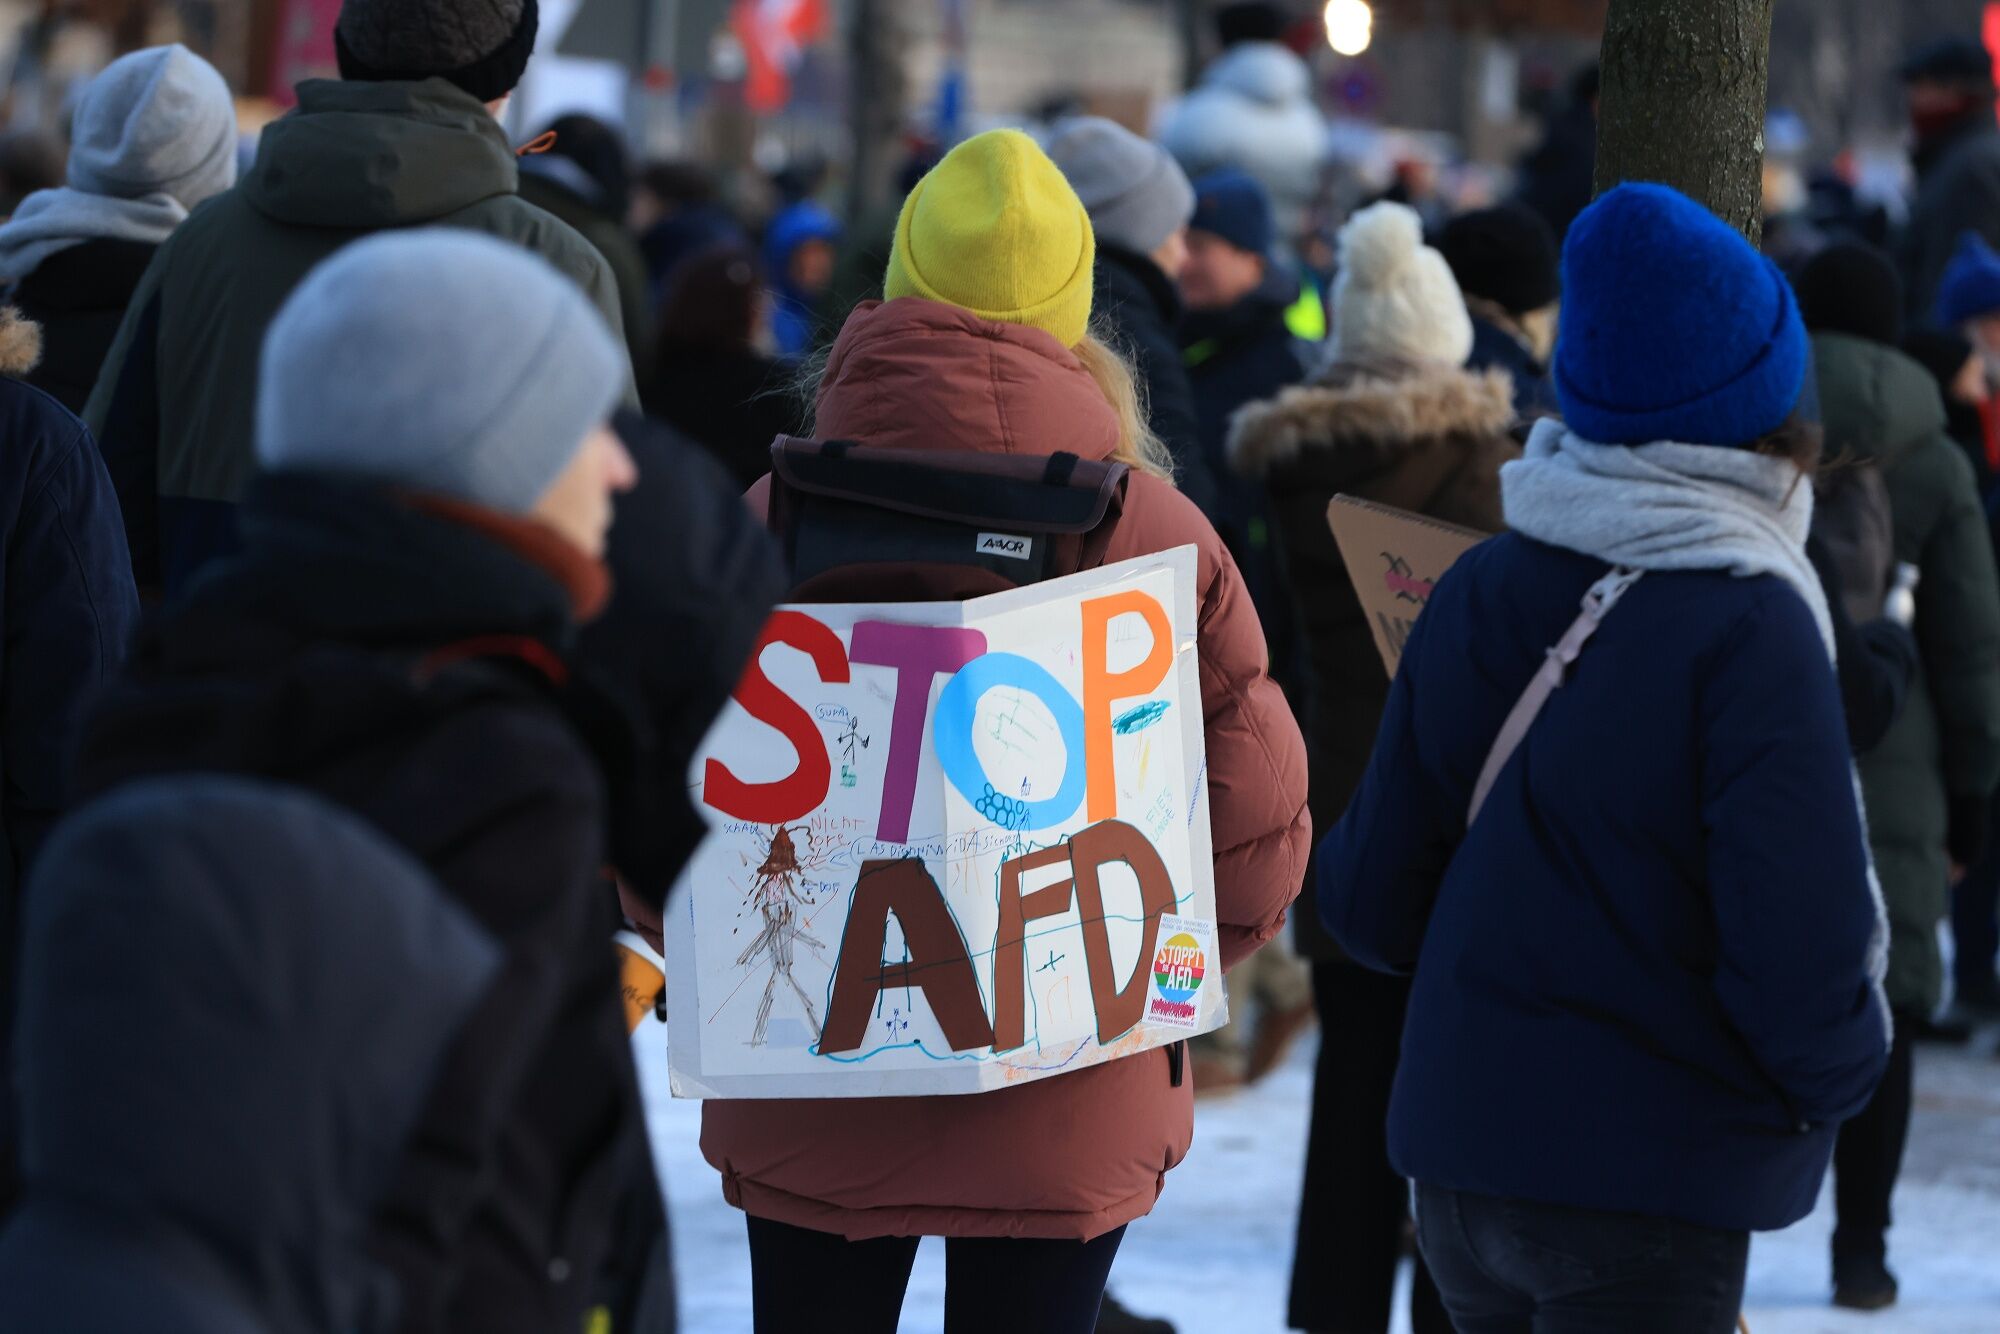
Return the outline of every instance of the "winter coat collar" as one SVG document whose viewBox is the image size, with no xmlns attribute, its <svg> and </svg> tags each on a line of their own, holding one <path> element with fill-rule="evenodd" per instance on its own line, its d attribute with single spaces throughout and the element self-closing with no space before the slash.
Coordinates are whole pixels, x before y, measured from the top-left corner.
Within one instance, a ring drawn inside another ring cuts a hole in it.
<svg viewBox="0 0 2000 1334">
<path fill-rule="evenodd" d="M 15 378 L 23 378 L 40 363 L 43 347 L 42 329 L 39 324 L 28 318 L 16 307 L 0 307 L 0 375 Z"/>
<path fill-rule="evenodd" d="M 1335 366 L 1315 384 L 1284 390 L 1277 399 L 1244 407 L 1234 418 L 1227 448 L 1233 469 L 1248 476 L 1260 476 L 1309 454 L 1328 454 L 1330 462 L 1349 464 L 1356 476 L 1375 470 L 1415 443 L 1457 437 L 1480 439 L 1502 435 L 1514 420 L 1511 380 L 1503 370 L 1474 372 L 1454 367 L 1403 369 Z"/>
<path fill-rule="evenodd" d="M 1117 417 L 1079 359 L 1047 333 L 1024 326 L 985 320 L 959 308 L 918 298 L 901 298 L 891 302 L 865 302 L 850 315 L 832 349 L 817 397 L 816 436 L 903 449 L 956 450 L 1038 456 L 1065 450 L 1088 459 L 1112 458 L 1121 443 Z"/>
<path fill-rule="evenodd" d="M 198 620 L 213 612 L 310 639 L 330 639 L 389 650 L 418 651 L 473 638 L 509 636 L 531 639 L 566 657 L 576 626 L 572 596 L 562 578 L 493 537 L 419 508 L 377 485 L 314 474 L 280 472 L 258 477 L 239 515 L 245 550 L 191 585 L 183 611 Z M 191 633 L 175 640 L 198 655 L 200 635 Z"/>
<path fill-rule="evenodd" d="M 595 618 L 602 611 L 610 596 L 610 575 L 604 563 L 587 555 L 545 524 L 529 518 L 506 514 L 444 497 L 414 494 L 402 498 L 413 509 L 445 519 L 489 538 L 557 580 L 568 595 L 576 621 L 580 624 Z"/>
<path fill-rule="evenodd" d="M 1947 419 L 1936 381 L 1918 362 L 1894 348 L 1849 335 L 1820 332 L 1812 337 L 1827 458 L 1848 457 L 1892 467 L 1920 443 L 1944 431 Z"/>
<path fill-rule="evenodd" d="M 492 197 L 517 193 L 518 163 L 498 123 L 480 102 L 440 78 L 414 82 L 307 81 L 299 86 L 299 108 L 264 130 L 256 161 L 240 186 L 256 211 L 282 222 L 305 226 L 366 230 L 431 221 Z"/>
<path fill-rule="evenodd" d="M 1179 291 L 1174 283 L 1151 257 L 1099 239 L 1097 246 L 1098 273 L 1097 284 L 1100 306 L 1113 301 L 1127 301 L 1142 293 L 1153 305 L 1161 322 L 1170 330 L 1184 317 L 1184 305 Z"/>
</svg>

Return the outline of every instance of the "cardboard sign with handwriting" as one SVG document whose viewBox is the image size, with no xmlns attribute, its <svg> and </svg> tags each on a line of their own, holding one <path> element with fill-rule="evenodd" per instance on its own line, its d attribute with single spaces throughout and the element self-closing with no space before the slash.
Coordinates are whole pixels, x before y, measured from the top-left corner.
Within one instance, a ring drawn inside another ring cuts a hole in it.
<svg viewBox="0 0 2000 1334">
<path fill-rule="evenodd" d="M 1491 535 L 1364 500 L 1337 495 L 1329 506 L 1327 517 L 1390 677 L 1395 675 L 1406 642 L 1437 581 L 1464 552 Z"/>
</svg>

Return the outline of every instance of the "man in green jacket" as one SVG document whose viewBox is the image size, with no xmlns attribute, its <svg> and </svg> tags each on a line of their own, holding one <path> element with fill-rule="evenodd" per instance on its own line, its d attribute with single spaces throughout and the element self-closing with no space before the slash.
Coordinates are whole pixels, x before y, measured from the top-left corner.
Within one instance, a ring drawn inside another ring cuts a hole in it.
<svg viewBox="0 0 2000 1334">
<path fill-rule="evenodd" d="M 1990 798 L 2000 781 L 2000 579 L 1970 463 L 1945 431 L 1946 415 L 1936 383 L 1922 366 L 1897 350 L 1903 289 L 1887 257 L 1856 244 L 1824 250 L 1799 276 L 1800 304 L 1813 341 L 1827 457 L 1878 466 L 1888 487 L 1896 561 L 1917 567 L 1914 624 L 1921 665 L 1902 713 L 1879 744 L 1858 757 L 1871 843 L 1892 929 L 1886 990 L 1898 1024 L 1889 1069 L 1868 1107 L 1841 1128 L 1834 1161 L 1837 1223 L 1832 1246 L 1837 1305 L 1873 1310 L 1895 1302 L 1898 1285 L 1885 1265 L 1890 1198 L 1900 1167 L 1911 1107 L 1913 1037 L 1940 1004 L 1944 976 L 1936 928 L 1948 913 L 1950 881 L 1984 854 Z"/>
<path fill-rule="evenodd" d="M 496 119 L 526 66 L 538 25 L 537 0 L 345 0 L 335 30 L 342 80 L 303 82 L 296 111 L 265 129 L 255 164 L 237 186 L 202 205 L 160 248 L 134 296 L 85 412 L 118 489 L 140 588 L 170 594 L 207 561 L 236 548 L 235 505 L 254 469 L 252 422 L 263 333 L 287 296 L 317 262 L 354 239 L 387 228 L 438 225 L 482 231 L 534 251 L 585 289 L 615 334 L 623 331 L 615 281 L 602 255 L 570 227 L 518 197 L 517 159 Z"/>
</svg>

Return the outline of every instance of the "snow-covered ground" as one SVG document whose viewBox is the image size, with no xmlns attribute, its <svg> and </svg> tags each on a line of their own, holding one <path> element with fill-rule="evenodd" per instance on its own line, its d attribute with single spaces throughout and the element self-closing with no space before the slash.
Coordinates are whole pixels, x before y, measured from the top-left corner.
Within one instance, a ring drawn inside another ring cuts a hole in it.
<svg viewBox="0 0 2000 1334">
<path fill-rule="evenodd" d="M 2000 1066 L 1989 1040 L 1975 1051 L 1919 1048 L 1917 1107 L 1906 1174 L 1896 1200 L 1891 1262 L 1902 1280 L 1903 1301 L 1894 1311 L 1871 1316 L 1834 1312 L 1827 1307 L 1826 1239 L 1831 1229 L 1829 1196 L 1813 1217 L 1783 1233 L 1758 1237 L 1752 1251 L 1747 1315 L 1753 1334 L 1993 1334 L 2000 1329 Z M 1263 1334 L 1282 1330 L 1310 1082 L 1310 1036 L 1285 1067 L 1253 1090 L 1200 1103 L 1194 1148 L 1187 1162 L 1171 1174 L 1159 1209 L 1131 1228 L 1112 1275 L 1112 1289 L 1136 1312 L 1172 1315 L 1182 1334 Z M 698 1152 L 699 1105 L 666 1096 L 664 1029 L 648 1024 L 639 1049 L 656 1149 L 669 1191 L 684 1329 L 691 1334 L 733 1334 L 750 1329 L 748 1263 L 741 1216 L 721 1200 L 718 1178 Z M 943 1275 L 940 1242 L 925 1243 L 905 1306 L 904 1331 L 938 1331 L 941 1326 Z"/>
</svg>

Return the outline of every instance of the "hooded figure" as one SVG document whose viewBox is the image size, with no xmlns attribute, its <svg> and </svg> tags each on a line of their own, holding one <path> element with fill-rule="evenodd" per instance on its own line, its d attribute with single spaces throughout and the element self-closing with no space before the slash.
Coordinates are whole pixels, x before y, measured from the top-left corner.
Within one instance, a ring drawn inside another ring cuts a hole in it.
<svg viewBox="0 0 2000 1334">
<path fill-rule="evenodd" d="M 131 785 L 78 813 L 53 840 L 28 897 L 20 1005 L 18 1090 L 25 1133 L 25 1194 L 0 1235 L 0 1329 L 88 1334 L 370 1334 L 391 1328 L 396 1290 L 364 1252 L 369 1216 L 389 1183 L 448 1046 L 498 972 L 498 950 L 417 864 L 357 820 L 301 793 L 218 776 Z"/>
<path fill-rule="evenodd" d="M 824 208 L 808 201 L 792 205 L 773 218 L 764 238 L 764 258 L 772 294 L 771 330 L 777 351 L 783 357 L 798 358 L 810 350 L 821 327 L 819 305 L 832 279 L 835 245 L 842 232 L 838 222 Z"/>
<path fill-rule="evenodd" d="M 1314 100 L 1312 72 L 1303 59 L 1277 39 L 1279 28 L 1226 20 L 1225 50 L 1204 72 L 1197 87 L 1164 108 L 1155 126 L 1155 137 L 1194 179 L 1222 169 L 1238 169 L 1255 178 L 1269 194 L 1281 238 L 1296 236 L 1319 186 L 1320 168 L 1327 155 L 1329 129 Z"/>
<path fill-rule="evenodd" d="M 85 410 L 117 486 L 139 583 L 172 594 L 201 566 L 240 547 L 235 511 L 257 470 L 254 424 L 260 345 L 280 307 L 316 264 L 369 233 L 439 226 L 484 233 L 539 255 L 586 294 L 615 335 L 623 335 L 617 287 L 609 264 L 576 230 L 519 197 L 518 159 L 494 114 L 522 76 L 539 25 L 536 0 L 344 0 L 334 31 L 342 78 L 299 84 L 297 108 L 261 132 L 256 160 L 241 182 L 173 233 L 137 289 Z M 485 337 L 476 307 L 466 304 L 441 331 L 442 340 L 472 346 Z M 621 356 L 629 401 L 631 364 Z"/>
<path fill-rule="evenodd" d="M 156 250 L 196 206 L 233 185 L 236 175 L 236 119 L 231 93 L 218 71 L 183 46 L 171 45 L 133 52 L 112 62 L 85 87 L 76 107 L 66 186 L 30 194 L 0 229 L 0 282 L 13 283 L 13 302 L 44 329 L 44 355 L 27 380 L 55 395 L 69 410 L 81 412 L 136 287 Z"/>
</svg>

